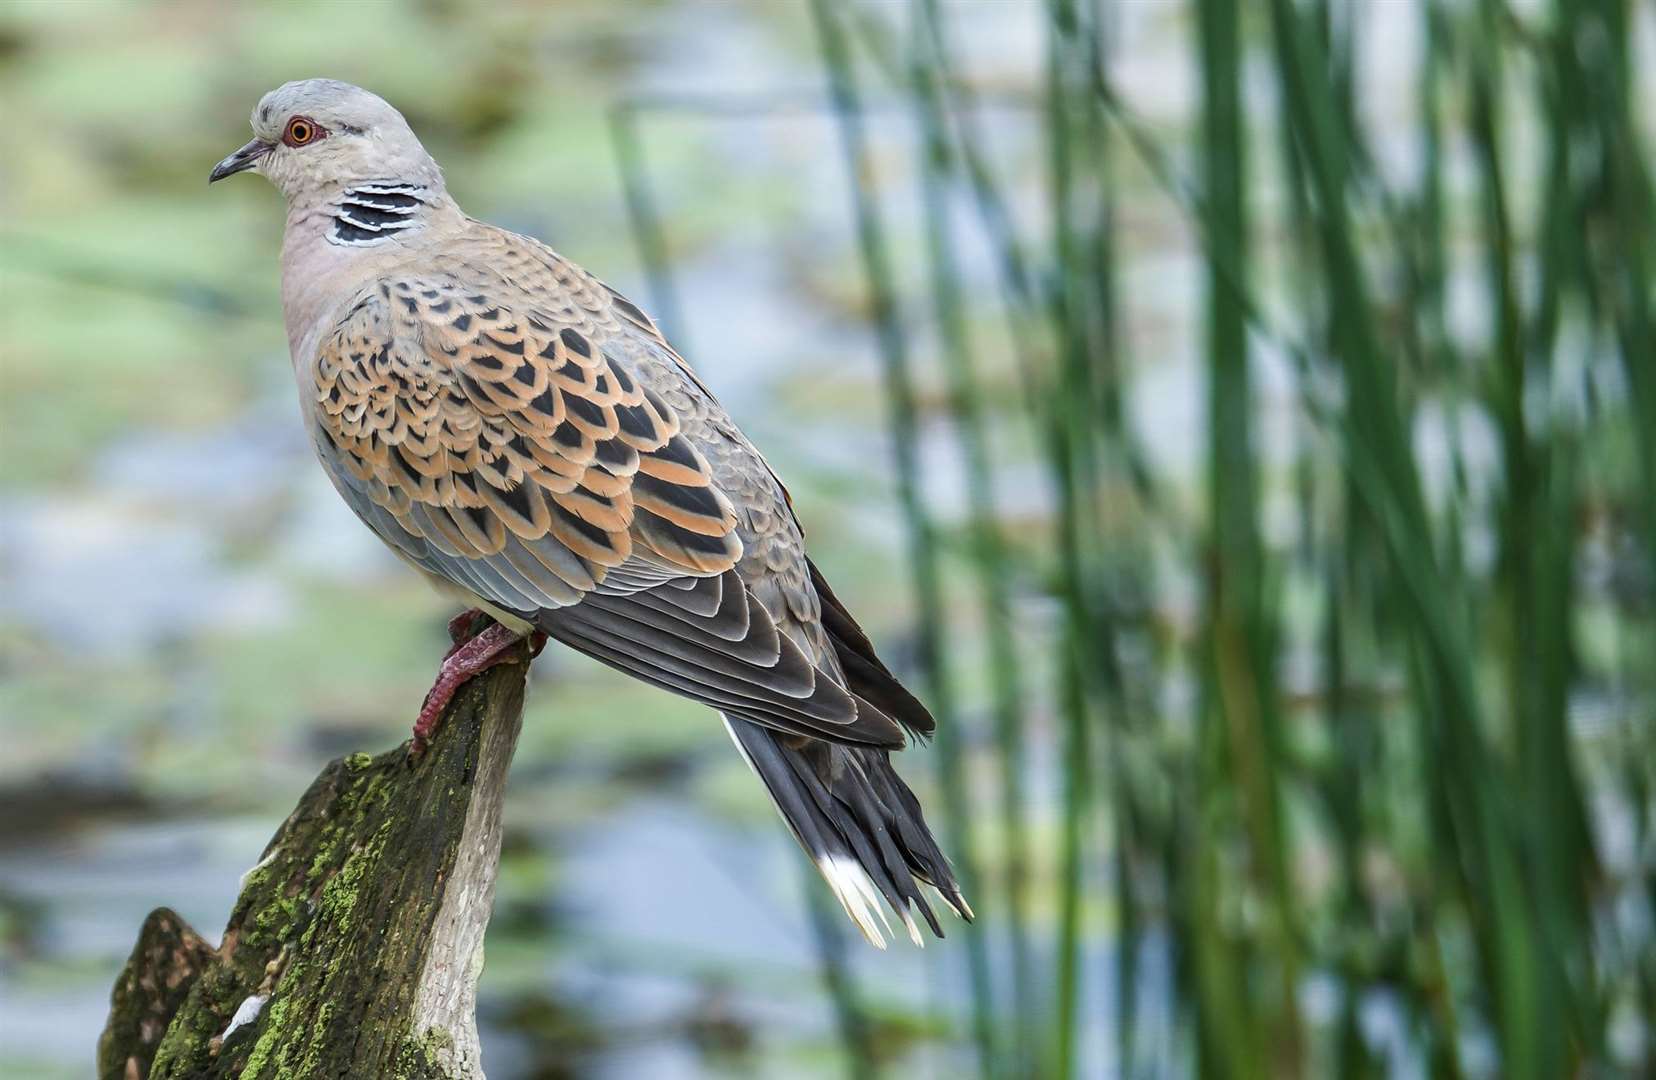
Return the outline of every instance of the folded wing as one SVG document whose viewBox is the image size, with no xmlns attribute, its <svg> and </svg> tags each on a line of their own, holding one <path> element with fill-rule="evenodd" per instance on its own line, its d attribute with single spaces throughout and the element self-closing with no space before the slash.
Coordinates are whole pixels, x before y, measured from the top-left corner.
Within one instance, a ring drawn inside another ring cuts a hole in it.
<svg viewBox="0 0 1656 1080">
<path fill-rule="evenodd" d="M 743 555 L 734 511 L 670 406 L 602 347 L 609 330 L 602 310 L 548 304 L 545 294 L 501 288 L 492 296 L 450 274 L 382 280 L 359 296 L 319 348 L 312 389 L 317 449 L 325 467 L 356 513 L 404 558 L 613 667 L 780 732 L 864 745 L 902 746 L 902 728 L 882 711 L 821 669 L 777 626 L 734 569 Z"/>
</svg>

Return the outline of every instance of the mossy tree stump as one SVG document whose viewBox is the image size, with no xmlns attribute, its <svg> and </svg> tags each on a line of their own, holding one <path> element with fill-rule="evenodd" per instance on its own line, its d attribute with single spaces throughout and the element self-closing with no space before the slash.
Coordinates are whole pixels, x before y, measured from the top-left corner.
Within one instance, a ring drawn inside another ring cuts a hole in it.
<svg viewBox="0 0 1656 1080">
<path fill-rule="evenodd" d="M 99 1076 L 107 1080 L 153 1078 L 403 1077 L 457 1080 L 482 1076 L 474 1013 L 484 934 L 493 904 L 506 774 L 519 732 L 527 663 L 505 664 L 474 680 L 456 695 L 430 748 L 417 764 L 401 748 L 373 757 L 360 753 L 333 762 L 318 776 L 247 875 L 219 947 L 214 950 L 167 908 L 151 913 L 112 994 L 112 1010 L 98 1047 Z"/>
</svg>

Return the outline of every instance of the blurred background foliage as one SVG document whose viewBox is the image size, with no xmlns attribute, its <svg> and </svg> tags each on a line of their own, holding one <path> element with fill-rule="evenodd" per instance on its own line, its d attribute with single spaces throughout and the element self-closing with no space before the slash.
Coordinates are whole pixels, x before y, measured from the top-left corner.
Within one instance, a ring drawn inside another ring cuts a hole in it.
<svg viewBox="0 0 1656 1080">
<path fill-rule="evenodd" d="M 555 650 L 540 659 L 512 789 L 501 891 L 481 994 L 491 1076 L 1646 1076 L 1656 1055 L 1656 231 L 1651 188 L 1656 14 L 1628 0 L 1106 3 L 1092 0 L 240 4 L 7 2 L 0 11 L 0 773 L 0 1075 L 84 1076 L 112 978 L 148 908 L 169 903 L 210 934 L 275 823 L 327 757 L 399 739 L 442 647 L 443 607 L 384 554 L 328 490 L 298 431 L 277 300 L 278 197 L 254 179 L 205 189 L 206 169 L 245 138 L 247 109 L 271 85 L 320 73 L 368 85 L 404 110 L 471 213 L 541 237 L 647 304 L 789 482 L 826 574 L 943 720 L 935 745 L 904 757 L 982 917 L 924 953 L 875 954 L 850 941 L 709 716 Z"/>
</svg>

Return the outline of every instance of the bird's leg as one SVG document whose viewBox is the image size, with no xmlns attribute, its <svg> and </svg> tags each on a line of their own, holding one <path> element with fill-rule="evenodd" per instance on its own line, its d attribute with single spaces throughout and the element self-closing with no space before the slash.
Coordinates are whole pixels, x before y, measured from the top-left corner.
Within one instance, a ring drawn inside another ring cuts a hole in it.
<svg viewBox="0 0 1656 1080">
<path fill-rule="evenodd" d="M 447 631 L 453 644 L 449 651 L 444 655 L 445 660 L 452 656 L 467 642 L 489 624 L 485 622 L 481 627 L 477 622 L 478 618 L 489 619 L 481 609 L 473 608 L 463 612 L 451 619 L 447 625 Z M 530 658 L 538 657 L 548 640 L 545 632 L 533 629 L 528 636 Z"/>
<path fill-rule="evenodd" d="M 444 657 L 445 661 L 452 656 L 467 642 L 486 626 L 487 622 L 479 624 L 478 619 L 487 617 L 479 608 L 470 608 L 454 617 L 447 623 L 447 631 L 452 643 L 451 647 Z"/>
<path fill-rule="evenodd" d="M 455 647 L 443 661 L 436 680 L 426 697 L 418 718 L 413 728 L 413 740 L 410 750 L 412 756 L 420 756 L 438 727 L 444 710 L 460 687 L 475 676 L 508 659 L 511 648 L 525 636 L 499 623 L 491 622 L 487 627 Z M 543 645 L 546 636 L 537 631 L 530 637 L 538 637 Z M 531 654 L 540 651 L 531 641 Z"/>
<path fill-rule="evenodd" d="M 447 631 L 453 643 L 457 645 L 463 644 L 477 633 L 482 628 L 475 625 L 476 618 L 485 614 L 478 608 L 470 608 L 453 617 L 447 624 Z"/>
</svg>

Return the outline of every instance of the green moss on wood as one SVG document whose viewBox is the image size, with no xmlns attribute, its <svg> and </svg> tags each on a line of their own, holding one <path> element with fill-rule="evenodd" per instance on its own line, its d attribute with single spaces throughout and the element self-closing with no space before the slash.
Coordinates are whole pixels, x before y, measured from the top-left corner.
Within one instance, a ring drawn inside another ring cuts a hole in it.
<svg viewBox="0 0 1656 1080">
<path fill-rule="evenodd" d="M 131 1075 L 145 1076 L 171 1019 L 203 971 L 213 961 L 216 952 L 171 910 L 163 907 L 151 913 L 143 925 L 137 942 L 112 992 L 110 1016 L 98 1048 L 98 1074 L 101 1080 L 123 1080 Z"/>
<path fill-rule="evenodd" d="M 160 948 L 155 942 L 195 937 L 170 911 L 153 914 L 118 985 L 99 1056 L 101 1076 L 124 1076 L 128 1056 L 138 1061 L 138 1077 L 267 1080 L 325 1075 L 447 1078 L 443 1064 L 454 1041 L 448 1031 L 414 1031 L 413 1011 L 436 919 L 475 791 L 473 781 L 484 731 L 491 725 L 518 724 L 526 667 L 509 664 L 471 682 L 456 698 L 425 760 L 412 766 L 401 748 L 376 756 L 354 754 L 330 764 L 309 788 L 245 881 L 219 948 Z M 134 996 L 133 989 L 153 982 L 176 952 L 183 966 L 170 995 Z M 269 997 L 259 1015 L 222 1039 L 241 1003 L 260 993 Z"/>
<path fill-rule="evenodd" d="M 436 1029 L 428 1029 L 423 1033 L 405 1040 L 393 1069 L 388 1075 L 388 1080 L 439 1080 L 449 1075 L 444 1064 L 445 1055 L 453 1046 L 453 1040 L 447 1031 Z"/>
</svg>

